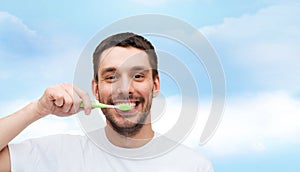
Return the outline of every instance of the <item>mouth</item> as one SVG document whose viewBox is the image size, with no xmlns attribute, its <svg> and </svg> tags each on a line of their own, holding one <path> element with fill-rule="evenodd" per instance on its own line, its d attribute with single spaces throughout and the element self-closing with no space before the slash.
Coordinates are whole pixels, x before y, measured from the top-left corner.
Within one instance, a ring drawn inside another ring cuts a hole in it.
<svg viewBox="0 0 300 172">
<path fill-rule="evenodd" d="M 115 111 L 119 114 L 124 117 L 130 117 L 136 115 L 138 111 L 138 108 L 141 103 L 140 101 L 136 100 L 117 100 L 119 101 L 114 101 L 112 104 L 112 105 L 117 106 L 125 106 L 123 105 L 128 106 L 132 108 L 128 110 L 120 110 L 119 108 L 115 108 Z"/>
</svg>

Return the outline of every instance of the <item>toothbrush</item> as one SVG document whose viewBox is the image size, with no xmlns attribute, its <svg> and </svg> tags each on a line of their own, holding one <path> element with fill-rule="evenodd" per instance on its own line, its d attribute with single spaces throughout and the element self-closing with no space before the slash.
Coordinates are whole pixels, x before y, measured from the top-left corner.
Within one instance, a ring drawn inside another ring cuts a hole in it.
<svg viewBox="0 0 300 172">
<path fill-rule="evenodd" d="M 127 104 L 112 105 L 102 104 L 104 103 L 100 103 L 94 102 L 96 103 L 92 103 L 92 107 L 95 108 L 116 108 L 122 111 L 127 111 L 132 109 L 133 107 Z M 84 107 L 83 101 L 80 105 L 80 107 Z"/>
</svg>

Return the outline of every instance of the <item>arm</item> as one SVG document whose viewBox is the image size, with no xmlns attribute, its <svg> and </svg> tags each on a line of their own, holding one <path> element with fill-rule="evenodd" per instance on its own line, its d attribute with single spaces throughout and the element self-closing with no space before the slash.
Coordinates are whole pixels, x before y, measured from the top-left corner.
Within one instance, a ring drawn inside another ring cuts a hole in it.
<svg viewBox="0 0 300 172">
<path fill-rule="evenodd" d="M 80 108 L 80 103 L 84 102 L 85 105 L 84 110 L 87 115 L 91 112 L 91 103 L 89 95 L 84 91 L 76 87 L 66 83 L 46 88 L 43 95 L 40 99 L 29 104 L 20 110 L 4 118 L 0 119 L 0 171 L 9 171 L 10 167 L 10 160 L 8 147 L 7 144 L 29 125 L 37 120 L 50 114 L 53 114 L 59 116 L 69 116 L 79 112 L 83 108 Z"/>
</svg>

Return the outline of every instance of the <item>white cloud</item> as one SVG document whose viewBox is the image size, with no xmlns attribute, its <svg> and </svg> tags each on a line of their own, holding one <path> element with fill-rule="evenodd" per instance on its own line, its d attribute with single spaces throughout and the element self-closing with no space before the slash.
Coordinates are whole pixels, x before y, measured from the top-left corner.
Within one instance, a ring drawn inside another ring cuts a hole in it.
<svg viewBox="0 0 300 172">
<path fill-rule="evenodd" d="M 292 97 L 285 92 L 267 92 L 255 95 L 248 95 L 235 97 L 228 100 L 222 120 L 215 134 L 212 138 L 202 149 L 212 155 L 218 157 L 248 153 L 256 153 L 276 149 L 282 147 L 287 147 L 290 145 L 296 145 L 300 143 L 300 127 L 299 123 L 300 119 L 300 100 Z M 202 132 L 201 128 L 195 130 L 185 144 L 196 147 L 199 142 L 198 133 Z"/>
<path fill-rule="evenodd" d="M 26 25 L 18 18 L 6 12 L 0 12 L 0 53 L 1 59 L 11 55 L 21 54 L 24 55 L 24 53 L 29 54 L 33 54 L 39 50 L 38 48 L 37 50 L 39 43 L 40 45 L 40 39 L 34 30 L 31 29 Z"/>
<path fill-rule="evenodd" d="M 228 64 L 233 65 L 239 70 L 250 74 L 250 78 L 238 78 L 246 81 L 243 82 L 254 82 L 269 89 L 287 89 L 296 92 L 300 91 L 300 87 L 296 83 L 300 82 L 299 74 L 300 64 L 300 51 L 299 47 L 300 43 L 300 25 L 299 21 L 300 13 L 300 3 L 287 3 L 285 4 L 271 6 L 261 10 L 254 14 L 245 14 L 238 18 L 225 18 L 223 23 L 219 25 L 203 27 L 200 30 L 204 32 L 216 48 L 222 60 Z M 232 67 L 228 67 L 227 73 L 231 74 Z"/>
<path fill-rule="evenodd" d="M 24 34 L 30 37 L 36 35 L 35 31 L 32 30 L 27 27 L 20 19 L 15 16 L 10 14 L 10 13 L 0 11 L 0 18 L 1 34 L 7 32 L 12 31 L 10 30 L 22 32 Z"/>
</svg>

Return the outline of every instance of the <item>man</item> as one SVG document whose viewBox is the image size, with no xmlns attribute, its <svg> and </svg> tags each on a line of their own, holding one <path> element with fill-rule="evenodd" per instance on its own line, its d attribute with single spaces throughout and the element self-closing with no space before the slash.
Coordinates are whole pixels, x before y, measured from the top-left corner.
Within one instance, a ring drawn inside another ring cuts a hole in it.
<svg viewBox="0 0 300 172">
<path fill-rule="evenodd" d="M 141 36 L 131 33 L 120 33 L 109 37 L 100 43 L 93 54 L 94 72 L 94 78 L 92 82 L 93 95 L 99 102 L 112 105 L 126 104 L 132 106 L 131 110 L 123 111 L 113 108 L 102 109 L 107 124 L 105 128 L 91 132 L 90 135 L 98 140 L 99 144 L 84 136 L 58 135 L 28 140 L 18 144 L 9 144 L 10 141 L 29 125 L 35 121 L 50 114 L 61 116 L 69 116 L 84 110 L 85 114 L 90 114 L 92 109 L 90 96 L 78 87 L 65 83 L 47 88 L 42 97 L 38 100 L 31 103 L 22 109 L 0 120 L 0 171 L 99 171 L 109 172 L 114 171 L 126 171 L 130 172 L 141 171 L 166 171 L 213 172 L 212 164 L 203 156 L 181 145 L 169 151 L 163 152 L 158 156 L 152 156 L 146 157 L 147 152 L 160 148 L 153 142 L 158 135 L 152 130 L 150 108 L 151 110 L 152 99 L 158 95 L 160 88 L 160 82 L 157 70 L 157 57 L 154 48 L 149 41 Z M 148 151 L 144 154 L 137 156 L 137 152 L 144 149 Z M 164 139 L 166 143 L 170 140 Z M 83 103 L 84 107 L 79 106 Z"/>
</svg>

